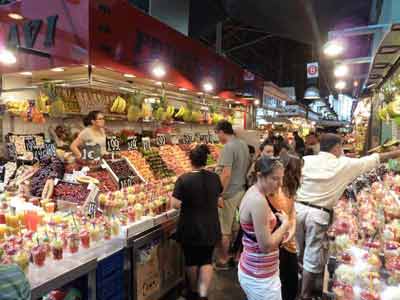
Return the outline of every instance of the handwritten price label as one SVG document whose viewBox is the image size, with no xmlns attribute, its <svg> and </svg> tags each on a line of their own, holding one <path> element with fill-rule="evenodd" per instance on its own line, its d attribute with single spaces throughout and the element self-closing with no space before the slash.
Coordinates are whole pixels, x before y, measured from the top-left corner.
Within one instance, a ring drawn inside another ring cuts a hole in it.
<svg viewBox="0 0 400 300">
<path fill-rule="evenodd" d="M 35 137 L 31 136 L 26 136 L 24 139 L 25 147 L 26 151 L 31 152 L 33 152 L 33 150 L 36 146 L 36 141 Z"/>
<path fill-rule="evenodd" d="M 135 178 L 131 176 L 126 178 L 121 178 L 119 181 L 120 189 L 127 188 L 125 187 L 133 186 L 136 182 Z"/>
<path fill-rule="evenodd" d="M 117 137 L 116 136 L 112 136 L 110 137 L 106 137 L 106 148 L 107 152 L 116 152 L 120 151 L 120 143 Z"/>
<path fill-rule="evenodd" d="M 133 150 L 137 150 L 137 137 L 135 136 L 130 136 L 132 137 L 128 137 L 127 140 L 128 149 L 129 151 Z"/>
<path fill-rule="evenodd" d="M 142 141 L 143 149 L 146 151 L 150 151 L 151 149 L 151 142 L 149 137 L 144 137 L 143 139 L 142 137 Z"/>
<path fill-rule="evenodd" d="M 46 155 L 47 157 L 47 151 L 45 147 L 43 146 L 37 146 L 32 150 L 34 159 L 41 161 Z"/>
<path fill-rule="evenodd" d="M 163 134 L 157 134 L 156 141 L 157 146 L 162 146 L 166 144 L 166 136 Z"/>
<path fill-rule="evenodd" d="M 186 144 L 191 144 L 193 141 L 193 135 L 191 134 L 184 134 L 183 137 L 183 143 Z"/>
<path fill-rule="evenodd" d="M 82 149 L 82 159 L 90 161 L 99 159 L 101 156 L 101 149 L 100 145 L 96 144 L 88 145 L 89 144 L 85 145 L 84 145 Z"/>
</svg>

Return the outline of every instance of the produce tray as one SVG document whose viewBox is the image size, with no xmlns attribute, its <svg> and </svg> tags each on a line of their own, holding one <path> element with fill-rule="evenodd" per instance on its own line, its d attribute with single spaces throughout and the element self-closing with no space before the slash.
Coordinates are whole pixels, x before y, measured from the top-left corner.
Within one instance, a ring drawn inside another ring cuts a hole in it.
<svg viewBox="0 0 400 300">
<path fill-rule="evenodd" d="M 120 184 L 120 178 L 117 176 L 108 163 L 107 160 L 103 159 L 102 162 L 102 164 L 106 170 L 110 173 L 112 178 L 119 188 Z M 145 182 L 143 178 L 137 171 L 129 161 L 129 160 L 124 157 L 116 159 L 113 161 L 119 161 L 124 160 L 132 171 L 135 173 L 142 182 L 142 183 Z"/>
<path fill-rule="evenodd" d="M 55 199 L 57 203 L 57 209 L 61 211 L 75 211 L 77 208 L 77 206 L 81 206 L 82 208 L 86 208 L 89 202 L 96 198 L 99 191 L 96 185 L 90 185 L 90 190 L 85 199 L 83 203 L 77 203 L 66 200 L 61 198 Z M 57 184 L 62 183 L 66 183 L 72 185 L 83 185 L 81 184 L 70 183 L 65 181 L 61 181 Z M 88 190 L 89 189 L 89 185 L 87 185 Z"/>
</svg>

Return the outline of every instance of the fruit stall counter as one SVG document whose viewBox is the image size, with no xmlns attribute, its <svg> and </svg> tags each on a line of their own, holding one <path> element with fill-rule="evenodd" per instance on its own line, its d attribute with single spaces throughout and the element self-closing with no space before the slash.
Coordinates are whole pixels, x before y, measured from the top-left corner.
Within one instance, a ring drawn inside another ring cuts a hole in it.
<svg viewBox="0 0 400 300">
<path fill-rule="evenodd" d="M 386 167 L 382 167 L 357 179 L 347 191 L 334 210 L 334 220 L 329 232 L 330 242 L 329 248 L 330 257 L 328 261 L 327 270 L 329 274 L 325 292 L 329 299 L 344 300 L 385 300 L 400 299 L 400 201 L 399 197 L 400 187 L 400 176 L 388 173 Z"/>
</svg>

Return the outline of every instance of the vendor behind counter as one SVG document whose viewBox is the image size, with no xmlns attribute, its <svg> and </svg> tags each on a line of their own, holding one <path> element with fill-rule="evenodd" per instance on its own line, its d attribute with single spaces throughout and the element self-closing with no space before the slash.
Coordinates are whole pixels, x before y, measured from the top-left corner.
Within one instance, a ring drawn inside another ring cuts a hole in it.
<svg viewBox="0 0 400 300">
<path fill-rule="evenodd" d="M 70 148 L 73 153 L 79 160 L 82 156 L 80 149 L 86 144 L 96 144 L 100 146 L 101 152 L 102 155 L 106 154 L 106 142 L 105 123 L 105 119 L 103 114 L 99 111 L 91 111 L 84 119 L 83 121 L 86 128 L 82 130 L 76 139 L 72 143 Z"/>
</svg>

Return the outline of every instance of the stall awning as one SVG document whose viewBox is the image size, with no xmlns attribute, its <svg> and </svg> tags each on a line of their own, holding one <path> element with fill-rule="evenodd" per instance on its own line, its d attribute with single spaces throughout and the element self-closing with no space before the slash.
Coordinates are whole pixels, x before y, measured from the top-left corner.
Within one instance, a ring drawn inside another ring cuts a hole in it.
<svg viewBox="0 0 400 300">
<path fill-rule="evenodd" d="M 379 87 L 385 82 L 387 78 L 391 77 L 400 65 L 400 22 L 392 25 L 382 40 L 375 53 L 372 64 L 371 63 L 369 74 L 366 83 L 367 90 L 371 90 Z"/>
<path fill-rule="evenodd" d="M 289 95 L 278 86 L 272 82 L 265 82 L 264 85 L 264 95 L 266 95 L 274 98 L 281 101 L 285 101 L 288 104 L 294 104 L 297 102 L 296 101 L 289 97 Z"/>
</svg>

